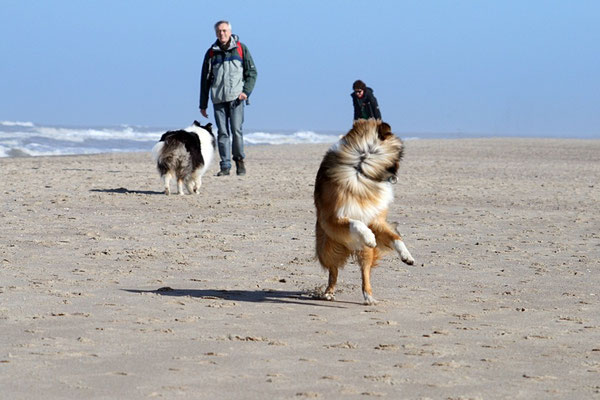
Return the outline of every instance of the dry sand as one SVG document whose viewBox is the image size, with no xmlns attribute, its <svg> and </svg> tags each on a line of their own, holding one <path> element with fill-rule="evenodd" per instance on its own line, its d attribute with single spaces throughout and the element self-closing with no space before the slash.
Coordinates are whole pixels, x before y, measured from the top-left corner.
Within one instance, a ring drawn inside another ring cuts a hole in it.
<svg viewBox="0 0 600 400">
<path fill-rule="evenodd" d="M 384 398 L 395 399 L 575 399 L 600 398 L 600 140 L 500 139 L 408 141 L 390 219 L 397 221 L 417 265 L 405 266 L 396 255 L 389 254 L 372 274 L 377 306 L 363 306 L 358 265 L 350 264 L 341 272 L 337 302 L 320 301 L 310 296 L 326 284 L 327 275 L 313 258 L 314 211 L 312 201 L 314 176 L 327 145 L 257 146 L 247 148 L 248 176 L 214 177 L 218 163 L 213 164 L 199 196 L 165 196 L 149 153 L 0 159 L 2 199 L 0 237 L 0 393 L 2 399 L 167 398 L 212 399 Z"/>
</svg>

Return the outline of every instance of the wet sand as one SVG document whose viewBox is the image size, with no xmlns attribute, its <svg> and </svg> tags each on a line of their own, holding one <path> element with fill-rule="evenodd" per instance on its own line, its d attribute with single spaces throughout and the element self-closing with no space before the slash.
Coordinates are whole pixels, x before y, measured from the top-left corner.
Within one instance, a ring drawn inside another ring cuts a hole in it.
<svg viewBox="0 0 600 400">
<path fill-rule="evenodd" d="M 327 275 L 314 259 L 314 176 L 328 145 L 253 146 L 247 148 L 247 176 L 214 177 L 219 163 L 214 163 L 198 196 L 166 196 L 149 153 L 1 159 L 0 296 L 0 386 L 3 399 L 105 398 L 284 399 L 312 398 L 469 399 L 600 398 L 600 140 L 535 139 L 408 140 L 389 220 L 396 221 L 417 264 L 408 267 L 393 253 L 384 258 L 372 277 L 376 306 L 363 306 L 358 266 L 351 262 L 341 273 L 335 303 L 313 298 L 325 286 Z"/>
</svg>

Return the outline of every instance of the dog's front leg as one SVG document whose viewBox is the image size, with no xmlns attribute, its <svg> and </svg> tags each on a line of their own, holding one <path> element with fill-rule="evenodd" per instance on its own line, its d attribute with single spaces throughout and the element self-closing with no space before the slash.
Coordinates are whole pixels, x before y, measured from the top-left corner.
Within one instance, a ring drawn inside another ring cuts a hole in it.
<svg viewBox="0 0 600 400">
<path fill-rule="evenodd" d="M 349 230 L 354 243 L 352 243 L 354 249 L 357 250 L 363 247 L 363 245 L 373 248 L 377 245 L 375 236 L 373 232 L 369 228 L 366 224 L 359 220 L 349 219 Z"/>
<path fill-rule="evenodd" d="M 401 237 L 400 233 L 398 229 L 398 224 L 396 223 L 394 227 L 396 232 L 399 236 L 393 243 L 394 248 L 399 254 L 403 262 L 409 265 L 413 265 L 415 261 L 411 254 L 406 247 Z"/>
<path fill-rule="evenodd" d="M 400 256 L 402 261 L 409 265 L 414 265 L 414 260 L 411 254 L 406 247 L 398 230 L 398 223 L 393 223 L 391 227 L 384 221 L 380 221 L 370 226 L 376 236 L 378 244 L 382 247 L 393 248 Z"/>
<path fill-rule="evenodd" d="M 413 265 L 414 264 L 414 260 L 411 254 L 406 247 L 403 241 L 401 240 L 395 240 L 393 244 L 394 245 L 394 249 L 398 252 L 403 262 L 409 265 Z"/>
</svg>

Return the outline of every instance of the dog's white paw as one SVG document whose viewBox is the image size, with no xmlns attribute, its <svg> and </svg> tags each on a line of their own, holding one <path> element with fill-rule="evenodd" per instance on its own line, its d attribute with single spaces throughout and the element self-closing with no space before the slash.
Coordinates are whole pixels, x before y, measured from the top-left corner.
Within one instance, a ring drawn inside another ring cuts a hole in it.
<svg viewBox="0 0 600 400">
<path fill-rule="evenodd" d="M 371 295 L 370 295 L 365 292 L 363 292 L 364 300 L 365 300 L 363 304 L 373 306 L 371 305 L 376 305 L 377 303 L 376 299 Z"/>
<path fill-rule="evenodd" d="M 329 301 L 334 301 L 335 299 L 335 298 L 334 294 L 330 292 L 326 292 L 321 295 L 321 299 Z"/>
<path fill-rule="evenodd" d="M 363 237 L 366 245 L 369 247 L 374 248 L 377 246 L 376 239 L 374 234 L 371 230 L 367 228 L 367 231 L 365 232 Z"/>
<path fill-rule="evenodd" d="M 188 186 L 188 191 L 189 189 L 190 194 L 200 194 L 201 181 L 196 181 Z"/>
<path fill-rule="evenodd" d="M 355 220 L 350 220 L 350 231 L 355 235 L 359 236 L 364 244 L 369 247 L 373 248 L 377 245 L 374 233 L 368 228 L 368 226 L 361 221 Z"/>
<path fill-rule="evenodd" d="M 395 240 L 397 241 L 394 241 L 394 247 L 395 249 L 399 254 L 403 262 L 409 265 L 413 265 L 414 263 L 414 259 L 406 247 L 403 241 L 399 240 Z"/>
</svg>

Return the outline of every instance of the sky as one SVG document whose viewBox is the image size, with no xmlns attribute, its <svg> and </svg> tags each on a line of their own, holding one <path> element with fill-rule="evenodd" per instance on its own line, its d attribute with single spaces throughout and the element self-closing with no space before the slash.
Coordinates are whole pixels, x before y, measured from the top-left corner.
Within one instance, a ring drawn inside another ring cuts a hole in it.
<svg viewBox="0 0 600 400">
<path fill-rule="evenodd" d="M 230 1 L 225 2 L 134 0 L 0 0 L 0 121 L 26 121 L 41 124 L 72 126 L 136 125 L 175 128 L 189 125 L 194 119 L 204 121 L 198 110 L 200 68 L 205 52 L 215 40 L 213 24 L 220 19 L 230 20 L 234 31 L 249 48 L 258 70 L 258 79 L 245 115 L 245 129 L 333 132 L 346 132 L 351 125 L 353 113 L 350 95 L 353 81 L 360 79 L 373 89 L 384 119 L 395 131 L 405 134 L 455 133 L 497 136 L 600 137 L 600 1 L 507 0 L 437 1 L 372 0 Z"/>
</svg>

